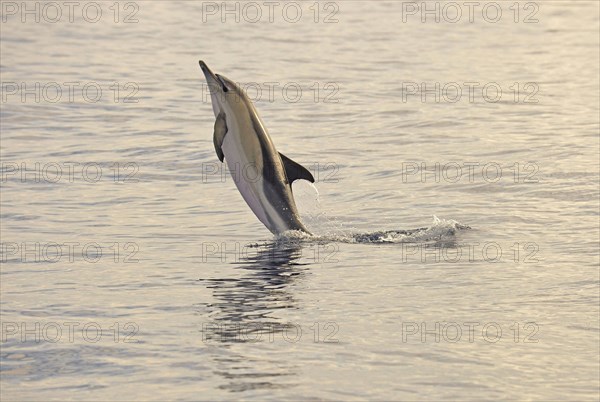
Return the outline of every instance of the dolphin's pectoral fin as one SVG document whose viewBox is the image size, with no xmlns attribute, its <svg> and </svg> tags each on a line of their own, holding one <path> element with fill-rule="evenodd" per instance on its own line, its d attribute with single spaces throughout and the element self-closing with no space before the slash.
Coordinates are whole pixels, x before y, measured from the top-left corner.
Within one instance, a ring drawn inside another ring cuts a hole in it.
<svg viewBox="0 0 600 402">
<path fill-rule="evenodd" d="M 290 159 L 281 153 L 279 153 L 290 185 L 297 179 L 303 179 L 307 180 L 312 183 L 315 181 L 313 176 L 310 171 L 301 165 L 294 161 Z"/>
<path fill-rule="evenodd" d="M 216 119 L 214 127 L 214 134 L 213 139 L 215 150 L 220 161 L 223 162 L 224 158 L 224 155 L 222 150 L 222 146 L 224 138 L 227 132 L 227 128 L 225 114 L 224 112 L 220 112 Z"/>
</svg>

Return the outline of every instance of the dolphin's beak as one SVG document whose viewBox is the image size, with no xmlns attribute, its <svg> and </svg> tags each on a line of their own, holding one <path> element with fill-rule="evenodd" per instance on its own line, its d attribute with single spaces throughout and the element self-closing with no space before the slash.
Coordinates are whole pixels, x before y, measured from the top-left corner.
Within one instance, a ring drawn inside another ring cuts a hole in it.
<svg viewBox="0 0 600 402">
<path fill-rule="evenodd" d="M 205 76 L 207 83 L 209 86 L 214 85 L 220 88 L 224 91 L 226 92 L 227 88 L 223 82 L 219 79 L 218 75 L 214 74 L 206 64 L 206 63 L 201 60 L 199 62 L 200 67 L 202 70 Z"/>
</svg>

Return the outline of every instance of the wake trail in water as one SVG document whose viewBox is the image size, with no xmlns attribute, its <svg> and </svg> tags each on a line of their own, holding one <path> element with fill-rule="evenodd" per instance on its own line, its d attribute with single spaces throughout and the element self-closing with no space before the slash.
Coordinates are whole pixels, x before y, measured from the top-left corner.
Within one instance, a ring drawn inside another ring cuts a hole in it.
<svg viewBox="0 0 600 402">
<path fill-rule="evenodd" d="M 275 242 L 279 244 L 305 242 L 333 242 L 363 244 L 405 243 L 418 242 L 442 241 L 455 235 L 458 230 L 470 229 L 470 227 L 451 219 L 441 219 L 434 215 L 430 226 L 413 229 L 380 230 L 369 232 L 360 232 L 354 228 L 350 228 L 339 218 L 333 218 L 326 212 L 321 204 L 319 191 L 313 183 L 303 182 L 294 189 L 296 201 L 305 212 L 301 217 L 313 234 L 312 235 L 299 231 L 288 231 L 276 237 Z"/>
<path fill-rule="evenodd" d="M 360 244 L 406 243 L 437 241 L 454 236 L 458 230 L 470 229 L 470 227 L 453 220 L 441 219 L 434 215 L 432 224 L 427 227 L 412 229 L 405 229 L 377 231 L 362 233 L 350 232 L 346 233 L 322 234 L 316 234 L 310 235 L 306 233 L 298 231 L 289 231 L 277 236 L 276 243 L 295 242 L 335 242 Z"/>
</svg>

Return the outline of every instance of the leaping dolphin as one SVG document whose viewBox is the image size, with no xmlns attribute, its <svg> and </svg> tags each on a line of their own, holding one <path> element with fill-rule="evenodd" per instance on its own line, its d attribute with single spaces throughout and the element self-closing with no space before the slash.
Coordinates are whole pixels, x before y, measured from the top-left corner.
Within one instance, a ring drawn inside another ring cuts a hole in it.
<svg viewBox="0 0 600 402">
<path fill-rule="evenodd" d="M 314 183 L 313 175 L 304 167 L 277 151 L 262 120 L 250 100 L 239 86 L 224 76 L 213 73 L 203 61 L 198 61 L 205 76 L 211 95 L 212 107 L 216 118 L 213 139 L 215 150 L 220 161 L 226 160 L 230 172 L 239 191 L 258 219 L 274 234 L 279 234 L 289 230 L 296 230 L 310 233 L 300 220 L 294 200 L 291 186 L 294 180 L 304 179 Z"/>
</svg>

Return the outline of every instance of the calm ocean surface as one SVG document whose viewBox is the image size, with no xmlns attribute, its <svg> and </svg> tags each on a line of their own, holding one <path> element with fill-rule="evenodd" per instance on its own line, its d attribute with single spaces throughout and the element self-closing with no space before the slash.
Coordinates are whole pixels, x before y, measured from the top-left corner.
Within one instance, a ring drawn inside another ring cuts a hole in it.
<svg viewBox="0 0 600 402">
<path fill-rule="evenodd" d="M 79 3 L 72 12 L 63 4 L 3 2 L 1 30 L 1 161 L 1 396 L 3 400 L 253 400 L 527 399 L 599 400 L 599 336 L 599 3 L 595 1 L 559 2 L 482 2 L 472 10 L 463 3 L 421 3 L 346 1 L 312 3 L 237 3 L 139 1 Z M 247 88 L 279 151 L 311 169 L 317 183 L 295 182 L 293 191 L 303 220 L 316 237 L 275 239 L 251 212 L 216 156 L 212 141 L 214 117 L 198 60 Z"/>
</svg>

